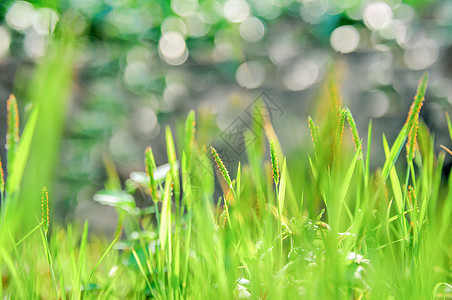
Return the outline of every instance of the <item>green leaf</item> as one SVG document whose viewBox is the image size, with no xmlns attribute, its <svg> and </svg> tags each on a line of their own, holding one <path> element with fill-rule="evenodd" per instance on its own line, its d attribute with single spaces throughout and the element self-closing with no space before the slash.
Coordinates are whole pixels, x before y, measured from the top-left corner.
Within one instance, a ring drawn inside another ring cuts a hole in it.
<svg viewBox="0 0 452 300">
<path fill-rule="evenodd" d="M 38 118 L 39 112 L 39 105 L 33 109 L 33 110 L 29 119 L 24 129 L 18 148 L 14 161 L 12 162 L 13 166 L 9 174 L 8 180 L 6 184 L 6 191 L 9 196 L 12 196 L 19 188 L 23 175 L 28 158 L 30 153 L 30 149 L 33 136 L 36 126 Z"/>
</svg>

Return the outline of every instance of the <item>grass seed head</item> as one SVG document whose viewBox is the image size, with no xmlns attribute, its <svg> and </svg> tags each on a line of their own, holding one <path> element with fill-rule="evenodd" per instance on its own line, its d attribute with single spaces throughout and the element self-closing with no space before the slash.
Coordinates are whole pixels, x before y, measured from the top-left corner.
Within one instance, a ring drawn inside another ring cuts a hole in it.
<svg viewBox="0 0 452 300">
<path fill-rule="evenodd" d="M 271 158 L 272 168 L 273 179 L 275 183 L 275 185 L 278 185 L 280 177 L 280 175 L 278 163 L 278 159 L 276 153 L 275 145 L 273 140 L 270 140 L 270 154 Z"/>
<path fill-rule="evenodd" d="M 229 187 L 232 187 L 232 182 L 229 175 L 228 170 L 227 170 L 216 149 L 211 146 L 210 145 L 211 153 L 217 165 L 219 170 Z"/>
<path fill-rule="evenodd" d="M 12 166 L 12 162 L 19 142 L 19 116 L 17 104 L 17 101 L 14 95 L 11 94 L 7 101 L 7 129 L 6 144 L 6 148 L 8 152 L 8 167 Z"/>
<path fill-rule="evenodd" d="M 416 95 L 414 96 L 414 100 L 410 107 L 409 113 L 407 119 L 405 123 L 406 126 L 407 124 L 407 128 L 409 131 L 411 127 L 415 120 L 414 121 L 414 116 L 419 114 L 421 108 L 425 99 L 425 95 L 427 87 L 428 81 L 429 76 L 428 73 L 424 73 L 420 80 L 418 84 Z"/>
<path fill-rule="evenodd" d="M 337 132 L 337 139 L 336 143 L 337 149 L 340 149 L 342 143 L 343 135 L 345 120 L 347 116 L 346 109 L 341 107 L 338 108 L 339 113 L 338 113 Z"/>
<path fill-rule="evenodd" d="M 45 185 L 42 189 L 41 204 L 42 215 L 42 219 L 41 219 L 45 233 L 47 234 L 49 226 L 49 199 L 48 192 L 46 187 Z"/>
<path fill-rule="evenodd" d="M 219 220 L 221 223 L 222 228 L 225 228 L 226 227 L 227 219 L 227 210 L 224 208 L 219 218 Z"/>
<path fill-rule="evenodd" d="M 419 213 L 419 208 L 417 200 L 416 193 L 414 189 L 410 184 L 408 187 L 408 198 L 407 196 L 410 206 Z"/>
<path fill-rule="evenodd" d="M 314 148 L 317 150 L 318 150 L 319 134 L 319 128 L 314 122 L 311 117 L 312 116 L 308 116 L 308 123 L 310 130 L 312 139 L 314 144 Z"/>
<path fill-rule="evenodd" d="M 2 195 L 3 195 L 3 194 L 5 187 L 4 174 L 1 158 L 0 159 L 0 191 Z"/>
<path fill-rule="evenodd" d="M 406 151 L 407 161 L 413 160 L 415 155 L 415 147 L 417 132 L 419 125 L 419 114 L 422 107 L 425 99 L 425 95 L 428 82 L 428 73 L 424 73 L 422 77 L 419 82 L 417 90 L 413 103 L 411 104 L 407 119 L 405 123 L 406 129 L 408 131 L 408 135 L 406 147 Z"/>
<path fill-rule="evenodd" d="M 411 128 L 408 133 L 408 136 L 406 146 L 406 151 L 407 161 L 411 161 L 414 159 L 415 155 L 415 149 L 417 133 L 419 125 L 418 113 L 414 117 L 414 122 L 411 127 Z"/>
<path fill-rule="evenodd" d="M 353 140 L 355 147 L 355 151 L 357 151 L 359 149 L 361 149 L 361 144 L 357 128 L 356 123 L 353 117 L 353 116 L 348 108 L 346 108 L 346 112 L 347 120 L 349 124 L 351 133 L 352 133 Z"/>
</svg>

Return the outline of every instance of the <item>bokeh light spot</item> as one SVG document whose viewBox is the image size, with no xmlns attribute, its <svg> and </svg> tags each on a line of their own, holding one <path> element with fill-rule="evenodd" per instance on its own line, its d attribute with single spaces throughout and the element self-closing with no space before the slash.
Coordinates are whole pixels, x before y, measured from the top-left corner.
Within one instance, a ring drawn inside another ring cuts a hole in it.
<svg viewBox="0 0 452 300">
<path fill-rule="evenodd" d="M 312 24 L 316 24 L 320 23 L 323 19 L 328 9 L 328 0 L 303 0 L 301 5 L 300 8 L 300 15 L 303 20 L 308 23 Z"/>
<path fill-rule="evenodd" d="M 198 6 L 198 1 L 196 0 L 171 0 L 171 7 L 174 12 L 180 16 L 184 16 L 184 17 L 192 15 L 194 13 Z"/>
<path fill-rule="evenodd" d="M 393 16 L 392 9 L 384 2 L 372 2 L 365 8 L 363 16 L 364 22 L 367 27 L 373 30 L 382 28 L 386 26 L 391 20 Z"/>
<path fill-rule="evenodd" d="M 29 58 L 34 59 L 36 59 L 45 55 L 47 48 L 47 37 L 42 35 L 37 34 L 37 33 L 32 31 L 32 32 L 27 33 L 24 40 L 24 44 L 25 52 Z"/>
<path fill-rule="evenodd" d="M 191 15 L 185 19 L 185 23 L 188 31 L 188 34 L 193 37 L 201 37 L 207 34 L 210 28 L 210 26 L 206 20 L 206 16 L 200 13 L 196 13 Z"/>
<path fill-rule="evenodd" d="M 286 34 L 275 38 L 270 47 L 269 52 L 269 57 L 272 62 L 277 65 L 281 65 L 285 63 L 299 54 L 304 50 L 305 46 L 305 41 L 303 40 L 297 39 L 294 35 L 290 34 Z"/>
<path fill-rule="evenodd" d="M 40 34 L 48 34 L 53 32 L 59 19 L 57 13 L 53 10 L 49 8 L 40 8 L 34 13 L 33 18 L 33 26 L 36 31 Z"/>
<path fill-rule="evenodd" d="M 403 21 L 399 20 L 393 20 L 388 23 L 388 25 L 381 29 L 380 32 L 383 37 L 387 39 L 395 39 L 399 45 L 401 45 L 405 43 L 407 39 L 407 27 L 405 23 Z"/>
<path fill-rule="evenodd" d="M 128 84 L 132 88 L 137 86 L 144 85 L 150 81 L 150 72 L 148 67 L 145 62 L 141 61 L 135 61 L 128 63 L 128 64 L 125 69 L 124 74 L 124 79 L 127 85 Z"/>
<path fill-rule="evenodd" d="M 178 17 L 168 17 L 164 19 L 161 25 L 160 30 L 161 28 L 161 33 L 164 34 L 170 32 L 176 32 L 185 35 L 187 32 L 187 27 L 182 19 Z"/>
<path fill-rule="evenodd" d="M 242 0 L 228 0 L 224 5 L 224 10 L 223 8 L 224 15 L 226 19 L 233 23 L 238 23 L 242 22 L 249 16 L 250 10 L 248 3 Z"/>
<path fill-rule="evenodd" d="M 265 77 L 265 70 L 261 63 L 256 61 L 250 61 L 242 64 L 237 68 L 236 73 L 236 79 L 239 85 L 245 88 L 252 89 L 261 86 L 264 81 Z"/>
<path fill-rule="evenodd" d="M 11 40 L 10 34 L 9 33 L 5 27 L 1 26 L 0 27 L 0 58 L 4 57 L 7 53 L 8 52 Z"/>
<path fill-rule="evenodd" d="M 404 60 L 406 64 L 410 69 L 417 70 L 421 70 L 427 68 L 433 64 L 437 59 L 439 55 L 439 47 L 436 41 L 432 39 L 424 39 L 418 41 L 412 46 L 408 48 L 405 52 L 404 56 Z"/>
<path fill-rule="evenodd" d="M 11 6 L 6 15 L 6 21 L 9 26 L 14 29 L 19 31 L 23 31 L 27 29 L 31 26 L 33 17 L 34 11 L 33 5 L 27 2 L 23 1 L 17 1 Z"/>
<path fill-rule="evenodd" d="M 390 103 L 388 96 L 384 92 L 379 90 L 374 90 L 376 91 L 370 91 L 368 94 L 368 98 L 366 102 L 366 108 L 368 109 L 370 117 L 375 118 L 379 118 L 385 115 L 389 109 Z"/>
<path fill-rule="evenodd" d="M 248 18 L 240 24 L 239 31 L 242 38 L 247 41 L 252 42 L 256 42 L 262 39 L 264 35 L 265 31 L 265 29 L 263 23 L 258 18 L 254 17 L 249 17 L 251 18 Z"/>
<path fill-rule="evenodd" d="M 288 89 L 295 91 L 299 91 L 304 90 L 308 88 L 318 80 L 320 73 L 320 68 L 318 64 L 313 60 L 301 60 L 296 63 L 292 69 L 284 76 L 284 83 Z"/>
<path fill-rule="evenodd" d="M 346 25 L 335 29 L 332 33 L 330 38 L 330 42 L 333 49 L 339 52 L 344 53 L 349 53 L 354 51 L 358 46 L 360 41 L 360 37 L 359 33 L 356 28 L 350 25 Z"/>
<path fill-rule="evenodd" d="M 182 64 L 186 60 L 188 56 L 188 52 L 187 50 L 185 41 L 181 34 L 177 32 L 167 32 L 162 35 L 159 41 L 159 52 L 161 56 L 164 60 L 170 64 L 174 65 L 178 65 Z"/>
</svg>

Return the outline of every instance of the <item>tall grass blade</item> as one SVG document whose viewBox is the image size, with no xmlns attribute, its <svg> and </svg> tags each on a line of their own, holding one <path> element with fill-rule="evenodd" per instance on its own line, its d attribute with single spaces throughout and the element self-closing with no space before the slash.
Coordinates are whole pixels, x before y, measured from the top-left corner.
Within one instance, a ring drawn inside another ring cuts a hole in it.
<svg viewBox="0 0 452 300">
<path fill-rule="evenodd" d="M 186 119 L 185 126 L 185 147 L 184 149 L 189 160 L 188 163 L 190 163 L 192 149 L 195 138 L 196 128 L 195 113 L 192 109 L 188 114 Z"/>
<path fill-rule="evenodd" d="M 106 249 L 103 253 L 102 255 L 97 262 L 88 279 L 88 281 L 89 283 L 91 279 L 97 269 L 102 262 L 108 254 L 119 239 L 120 237 L 120 235 L 117 235 L 115 238 Z"/>
<path fill-rule="evenodd" d="M 171 172 L 168 172 L 165 182 L 165 187 L 161 212 L 161 218 L 159 232 L 159 236 L 162 250 L 164 250 L 166 246 L 171 240 L 171 197 L 173 181 L 172 174 Z"/>
</svg>

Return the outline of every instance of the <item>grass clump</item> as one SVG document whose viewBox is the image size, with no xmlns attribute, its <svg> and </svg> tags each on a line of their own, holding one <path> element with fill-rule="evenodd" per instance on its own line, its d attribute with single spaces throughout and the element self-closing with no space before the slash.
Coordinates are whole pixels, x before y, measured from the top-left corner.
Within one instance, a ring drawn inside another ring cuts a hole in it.
<svg viewBox="0 0 452 300">
<path fill-rule="evenodd" d="M 355 121 L 349 109 L 341 106 L 338 89 L 331 84 L 328 102 L 335 106 L 328 112 L 316 116 L 319 126 L 309 116 L 308 121 L 315 147 L 315 155 L 285 156 L 272 126 L 261 107 L 252 126 L 259 135 L 259 142 L 247 146 L 248 164 L 238 164 L 237 169 L 228 169 L 215 148 L 197 144 L 194 111 L 187 116 L 184 136 L 174 142 L 171 128 L 166 129 L 168 164 L 156 166 L 151 148 L 145 150 L 145 172 L 132 172 L 123 189 L 112 171 L 106 189 L 96 194 L 95 201 L 115 208 L 118 214 L 118 228 L 112 240 L 88 238 L 88 226 L 49 227 L 47 189 L 42 190 L 42 219 L 35 229 L 22 236 L 12 234 L 12 248 L 2 244 L 0 255 L 3 267 L 2 294 L 10 298 L 59 298 L 110 299 L 121 298 L 196 299 L 223 298 L 283 299 L 288 298 L 319 299 L 424 299 L 452 297 L 450 267 L 452 240 L 449 234 L 452 210 L 452 178 L 447 183 L 441 180 L 445 153 L 434 153 L 434 139 L 418 116 L 426 90 L 427 78 L 425 74 L 421 81 L 406 123 L 391 146 L 383 135 L 385 164 L 373 173 L 369 167 L 372 123 L 369 124 L 366 150 L 358 133 Z M 396 168 L 395 164 L 404 148 L 408 151 L 406 168 Z M 223 190 L 222 197 L 214 198 L 216 179 Z M 147 205 L 138 207 L 134 198 L 144 195 Z M 351 130 L 351 135 L 343 134 L 346 120 Z M 41 228 L 41 242 L 34 232 Z M 214 168 L 219 168 L 218 176 L 214 177 Z"/>
</svg>

